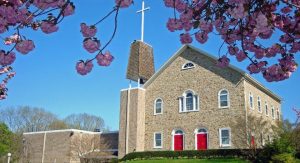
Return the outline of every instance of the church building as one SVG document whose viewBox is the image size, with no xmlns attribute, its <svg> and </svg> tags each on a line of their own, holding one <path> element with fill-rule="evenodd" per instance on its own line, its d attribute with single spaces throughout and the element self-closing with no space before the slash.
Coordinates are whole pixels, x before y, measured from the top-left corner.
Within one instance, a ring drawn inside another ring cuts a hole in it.
<svg viewBox="0 0 300 163">
<path fill-rule="evenodd" d="M 141 41 L 132 42 L 127 70 L 127 79 L 138 83 L 138 87 L 131 87 L 121 90 L 120 101 L 120 117 L 118 157 L 122 158 L 125 154 L 137 151 L 151 151 L 172 150 L 176 151 L 185 150 L 198 150 L 232 148 L 241 148 L 260 147 L 276 136 L 274 127 L 281 119 L 281 98 L 265 87 L 245 72 L 231 65 L 226 68 L 220 68 L 216 66 L 217 58 L 205 52 L 190 45 L 183 45 L 159 70 L 155 72 L 153 50 L 151 46 Z"/>
</svg>

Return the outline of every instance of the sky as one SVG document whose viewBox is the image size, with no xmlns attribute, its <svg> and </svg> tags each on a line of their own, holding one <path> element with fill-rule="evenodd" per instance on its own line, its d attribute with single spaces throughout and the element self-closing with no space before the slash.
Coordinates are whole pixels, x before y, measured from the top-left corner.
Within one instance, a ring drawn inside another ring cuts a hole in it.
<svg viewBox="0 0 300 163">
<path fill-rule="evenodd" d="M 118 130 L 119 122 L 120 94 L 120 90 L 124 88 L 128 88 L 129 82 L 126 78 L 126 71 L 130 48 L 130 44 L 135 40 L 139 40 L 141 36 L 141 15 L 136 13 L 141 7 L 141 0 L 135 0 L 134 5 L 129 8 L 122 9 L 119 14 L 118 27 L 116 35 L 113 41 L 107 48 L 115 58 L 111 66 L 107 67 L 99 67 L 95 61 L 93 71 L 85 77 L 77 74 L 75 69 L 75 65 L 78 60 L 92 58 L 94 54 L 90 54 L 83 49 L 82 44 L 83 38 L 80 32 L 80 23 L 84 22 L 89 25 L 95 23 L 111 10 L 114 4 L 114 0 L 90 0 L 86 1 L 78 0 L 73 0 L 76 7 L 75 14 L 65 18 L 63 22 L 59 25 L 59 31 L 49 35 L 45 34 L 40 31 L 34 32 L 30 30 L 23 30 L 21 31 L 26 37 L 35 41 L 36 48 L 30 53 L 26 55 L 17 54 L 17 59 L 13 65 L 14 69 L 18 74 L 8 83 L 9 93 L 8 99 L 0 101 L 0 110 L 9 107 L 25 106 L 40 107 L 55 114 L 61 118 L 74 113 L 87 113 L 102 117 L 111 130 Z M 173 10 L 164 7 L 163 0 L 145 0 L 145 4 L 151 8 L 145 14 L 145 30 L 144 41 L 153 46 L 154 52 L 155 69 L 157 70 L 182 46 L 179 40 L 179 33 L 173 33 L 168 31 L 166 27 L 166 23 L 169 17 L 173 16 Z M 296 119 L 295 113 L 291 110 L 294 106 L 300 108 L 299 97 L 300 88 L 299 83 L 300 74 L 299 70 L 294 73 L 290 79 L 283 81 L 270 83 L 265 81 L 260 74 L 252 76 L 283 99 L 282 106 L 283 118 L 288 119 L 293 123 Z M 219 37 L 211 34 L 210 38 L 206 44 L 200 44 L 195 41 L 191 44 L 194 46 L 208 52 L 213 55 L 218 56 L 218 50 L 222 43 Z M 97 26 L 98 30 L 97 36 L 103 44 L 108 41 L 113 31 L 113 16 Z M 230 58 L 232 64 L 245 71 L 249 61 L 238 63 L 235 58 Z M 299 55 L 296 55 L 297 61 L 300 61 Z"/>
</svg>

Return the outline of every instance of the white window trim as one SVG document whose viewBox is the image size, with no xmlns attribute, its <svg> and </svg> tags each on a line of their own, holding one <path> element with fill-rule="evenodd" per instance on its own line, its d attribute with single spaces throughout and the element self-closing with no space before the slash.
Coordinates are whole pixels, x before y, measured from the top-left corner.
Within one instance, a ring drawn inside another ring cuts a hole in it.
<svg viewBox="0 0 300 163">
<path fill-rule="evenodd" d="M 228 126 L 227 128 L 219 128 L 219 143 L 221 148 L 224 147 L 230 147 L 231 145 L 231 130 Z M 228 130 L 229 132 L 229 144 L 222 144 L 222 134 L 221 136 L 222 131 L 221 133 L 222 130 Z"/>
<path fill-rule="evenodd" d="M 202 133 L 204 132 L 198 132 L 199 129 L 205 129 L 206 130 L 205 134 L 207 135 L 207 149 L 209 149 L 209 134 L 207 129 L 205 128 L 197 128 L 194 130 L 195 140 L 195 150 L 199 150 L 197 148 L 197 134 Z"/>
<path fill-rule="evenodd" d="M 254 110 L 254 103 L 253 99 L 253 95 L 250 91 L 249 96 L 249 105 L 250 109 Z M 251 100 L 250 100 L 252 97 L 252 107 L 251 104 Z"/>
<path fill-rule="evenodd" d="M 155 98 L 154 105 L 154 115 L 158 115 L 163 114 L 163 102 L 162 98 L 157 98 L 156 100 Z M 161 113 L 156 113 L 156 104 L 157 100 L 161 99 L 159 100 L 161 100 Z"/>
<path fill-rule="evenodd" d="M 266 101 L 265 104 L 264 111 L 266 116 L 269 116 L 269 110 L 268 103 Z M 266 105 L 267 107 L 267 113 L 266 110 Z"/>
<path fill-rule="evenodd" d="M 175 146 L 174 141 L 174 136 L 177 135 L 183 135 L 183 150 L 185 150 L 185 132 L 181 129 L 174 129 L 171 134 L 172 136 L 172 145 L 171 143 L 172 147 L 172 151 L 174 151 L 174 144 Z M 174 133 L 178 130 L 181 130 L 183 134 L 176 134 Z"/>
<path fill-rule="evenodd" d="M 188 89 L 190 90 L 186 90 L 181 97 L 177 98 L 179 99 L 179 113 L 194 112 L 198 112 L 200 110 L 199 107 L 200 106 L 199 95 L 194 92 L 195 91 Z M 193 110 L 186 110 L 186 96 L 188 93 L 192 93 L 193 97 Z M 182 106 L 181 100 L 182 99 L 183 104 Z M 196 99 L 197 101 L 197 106 L 196 103 Z M 195 98 L 196 96 L 197 98 L 197 99 Z M 184 106 L 183 107 L 183 108 L 180 107 Z"/>
<path fill-rule="evenodd" d="M 271 113 L 272 119 L 275 119 L 275 109 L 273 105 L 271 105 Z"/>
<path fill-rule="evenodd" d="M 258 96 L 257 101 L 258 112 L 261 113 L 263 112 L 262 109 L 263 111 L 262 106 L 261 100 L 262 101 L 260 97 L 261 96 Z M 258 103 L 259 101 L 260 105 L 259 107 Z M 260 107 L 260 111 L 259 109 Z"/>
<path fill-rule="evenodd" d="M 231 107 L 230 106 L 230 98 L 229 91 L 226 89 L 221 89 L 218 93 L 218 107 L 222 109 L 227 108 Z M 229 105 L 225 106 L 221 106 L 221 101 L 220 96 L 222 91 L 225 91 L 223 90 L 227 91 L 227 104 Z"/>
<path fill-rule="evenodd" d="M 187 62 L 182 65 L 182 70 L 185 70 L 195 68 L 195 64 L 194 63 L 190 61 L 191 62 Z M 191 67 L 184 68 L 185 66 L 186 65 L 190 63 L 194 65 Z"/>
<path fill-rule="evenodd" d="M 153 148 L 158 149 L 164 148 L 163 147 L 163 136 L 162 132 L 154 132 L 153 139 L 154 137 L 153 142 Z M 161 146 L 156 146 L 156 134 L 161 134 Z"/>
</svg>

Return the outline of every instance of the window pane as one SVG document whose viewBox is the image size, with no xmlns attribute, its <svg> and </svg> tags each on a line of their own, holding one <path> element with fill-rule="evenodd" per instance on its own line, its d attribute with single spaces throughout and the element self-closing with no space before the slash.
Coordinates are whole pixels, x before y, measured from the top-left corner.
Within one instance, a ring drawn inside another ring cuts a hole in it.
<svg viewBox="0 0 300 163">
<path fill-rule="evenodd" d="M 159 146 L 157 147 L 161 146 L 161 140 L 156 140 L 156 146 Z"/>
<path fill-rule="evenodd" d="M 223 107 L 224 106 L 228 106 L 228 102 L 226 101 L 221 101 L 221 106 Z"/>
<path fill-rule="evenodd" d="M 226 94 L 227 96 L 227 91 L 226 90 L 222 90 L 220 94 L 222 95 Z"/>
<path fill-rule="evenodd" d="M 220 100 L 223 101 L 227 101 L 227 95 L 220 95 Z"/>
<path fill-rule="evenodd" d="M 190 93 L 189 92 L 186 96 L 186 110 L 193 110 L 193 95 Z"/>
<path fill-rule="evenodd" d="M 161 113 L 161 108 L 156 108 L 156 113 Z"/>
<path fill-rule="evenodd" d="M 229 130 L 221 130 L 221 140 L 222 142 L 220 143 L 225 144 L 229 144 Z"/>
<path fill-rule="evenodd" d="M 178 130 L 174 133 L 177 134 L 182 134 L 184 133 L 180 130 Z"/>
<path fill-rule="evenodd" d="M 161 139 L 161 134 L 160 133 L 156 133 L 156 139 Z"/>
</svg>

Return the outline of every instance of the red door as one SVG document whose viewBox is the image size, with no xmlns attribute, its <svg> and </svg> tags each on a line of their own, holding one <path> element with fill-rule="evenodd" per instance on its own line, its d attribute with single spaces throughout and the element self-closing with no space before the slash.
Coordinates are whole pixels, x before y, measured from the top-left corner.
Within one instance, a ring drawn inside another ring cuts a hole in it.
<svg viewBox="0 0 300 163">
<path fill-rule="evenodd" d="M 197 134 L 197 149 L 200 150 L 206 150 L 207 148 L 207 134 L 203 133 L 204 134 Z"/>
<path fill-rule="evenodd" d="M 183 135 L 174 135 L 174 150 L 177 151 L 183 150 Z"/>
</svg>

